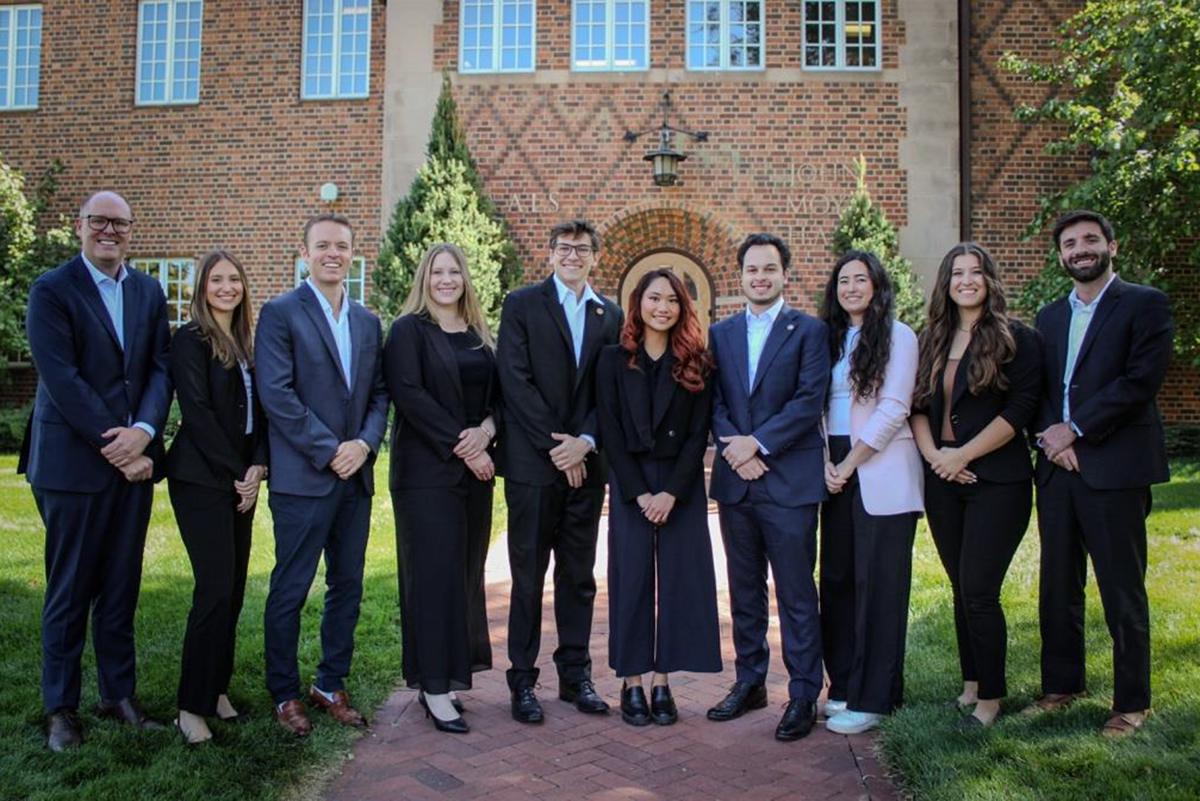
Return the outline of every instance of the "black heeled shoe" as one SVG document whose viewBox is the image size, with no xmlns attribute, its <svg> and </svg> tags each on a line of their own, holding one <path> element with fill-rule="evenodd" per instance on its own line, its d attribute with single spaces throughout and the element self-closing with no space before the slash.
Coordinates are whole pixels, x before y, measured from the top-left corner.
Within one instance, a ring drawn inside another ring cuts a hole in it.
<svg viewBox="0 0 1200 801">
<path fill-rule="evenodd" d="M 652 685 L 650 712 L 653 722 L 658 725 L 672 725 L 678 721 L 678 712 L 669 685 Z"/>
<path fill-rule="evenodd" d="M 453 697 L 451 702 L 456 711 L 461 715 L 465 712 L 465 708 L 462 702 L 457 697 Z M 421 706 L 427 711 L 429 711 L 423 690 L 418 692 L 418 700 Z"/>
<path fill-rule="evenodd" d="M 646 698 L 643 687 L 639 686 L 628 686 L 623 684 L 621 692 L 621 700 L 620 707 L 622 720 L 626 723 L 635 726 L 646 726 L 651 722 L 650 711 Z"/>
<path fill-rule="evenodd" d="M 469 725 L 464 721 L 461 716 L 449 721 L 444 721 L 433 714 L 426 705 L 425 710 L 425 715 L 427 719 L 432 719 L 436 729 L 442 732 L 458 734 L 464 734 L 469 733 L 470 729 Z"/>
</svg>

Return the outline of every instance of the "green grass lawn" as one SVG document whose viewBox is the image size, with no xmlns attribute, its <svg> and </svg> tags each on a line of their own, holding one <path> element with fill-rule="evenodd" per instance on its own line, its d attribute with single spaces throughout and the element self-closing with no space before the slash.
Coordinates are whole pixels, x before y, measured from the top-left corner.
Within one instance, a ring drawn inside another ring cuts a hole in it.
<svg viewBox="0 0 1200 801">
<path fill-rule="evenodd" d="M 919 531 L 907 666 L 909 704 L 886 723 L 878 743 L 900 786 L 920 799 L 1196 799 L 1200 792 L 1200 580 L 1200 464 L 1175 464 L 1173 484 L 1157 489 L 1151 530 L 1149 584 L 1152 607 L 1155 713 L 1144 732 L 1116 744 L 1097 736 L 1111 697 L 1111 649 L 1094 585 L 1088 592 L 1089 698 L 1061 715 L 1031 719 L 1008 717 L 989 730 L 961 734 L 953 728 L 955 713 L 942 707 L 960 688 L 947 583 L 926 530 Z M 96 701 L 94 659 L 85 648 L 82 709 L 87 746 L 72 755 L 53 755 L 43 747 L 39 674 L 39 619 L 43 588 L 42 529 L 27 484 L 14 473 L 15 457 L 0 456 L 0 667 L 6 685 L 0 703 L 0 799 L 263 799 L 309 794 L 345 757 L 356 735 L 316 715 L 314 736 L 297 742 L 275 725 L 263 683 L 262 613 L 273 554 L 270 520 L 264 497 L 260 505 L 231 697 L 254 721 L 240 726 L 214 725 L 220 744 L 195 750 L 184 747 L 175 732 L 147 733 L 99 722 L 88 712 Z M 166 499 L 165 486 L 159 486 L 148 542 L 137 624 L 140 698 L 154 717 L 167 722 L 173 715 L 181 640 L 191 592 L 191 572 Z M 354 666 L 348 689 L 357 706 L 367 711 L 382 702 L 400 680 L 393 524 L 385 493 L 375 504 Z M 1037 536 L 1032 526 L 1005 584 L 1004 599 L 1010 623 L 1010 712 L 1031 701 L 1038 692 Z M 319 657 L 318 626 L 323 582 L 318 578 L 306 609 L 300 652 L 302 675 L 310 678 Z M 503 498 L 498 486 L 496 528 L 504 524 Z M 380 486 L 385 486 L 386 464 L 376 466 Z"/>
</svg>

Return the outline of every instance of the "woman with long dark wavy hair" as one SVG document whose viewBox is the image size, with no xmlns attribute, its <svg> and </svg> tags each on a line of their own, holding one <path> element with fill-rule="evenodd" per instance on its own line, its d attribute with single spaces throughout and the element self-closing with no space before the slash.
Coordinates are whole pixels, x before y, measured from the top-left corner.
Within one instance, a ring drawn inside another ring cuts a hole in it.
<svg viewBox="0 0 1200 801">
<path fill-rule="evenodd" d="M 908 422 L 918 358 L 918 338 L 908 326 L 894 319 L 894 293 L 890 279 L 878 258 L 870 252 L 851 250 L 838 259 L 827 281 L 819 314 L 829 328 L 830 357 L 833 365 L 825 423 L 828 444 L 825 477 L 830 496 L 821 509 L 820 578 L 822 645 L 826 668 L 831 680 L 825 711 L 828 729 L 845 735 L 870 730 L 903 701 L 903 670 L 916 521 L 922 510 L 922 466 Z"/>
<path fill-rule="evenodd" d="M 962 726 L 991 725 L 1007 692 L 1005 674 L 1007 628 L 999 597 L 1005 574 L 1029 523 L 1032 503 L 1032 468 L 1029 450 L 1022 432 L 1032 419 L 1039 403 L 1041 356 L 1037 333 L 1008 316 L 1006 299 L 991 255 L 981 245 L 969 241 L 952 247 L 941 262 L 930 302 L 927 325 L 921 336 L 921 348 L 911 424 L 917 444 L 927 465 L 925 497 L 930 530 L 953 589 L 954 616 L 963 686 L 955 704 L 962 710 L 974 705 L 972 714 L 963 718 Z"/>
<path fill-rule="evenodd" d="M 716 584 L 708 529 L 703 460 L 708 443 L 713 363 L 691 301 L 681 280 L 666 268 L 647 272 L 630 295 L 620 342 L 601 351 L 597 368 L 597 405 L 602 441 L 610 466 L 609 564 L 609 664 L 624 680 L 621 697 L 622 720 L 632 725 L 673 724 L 678 716 L 667 678 L 673 671 L 718 672 L 722 669 L 716 602 Z M 644 673 L 654 672 L 649 705 L 642 684 Z"/>
</svg>

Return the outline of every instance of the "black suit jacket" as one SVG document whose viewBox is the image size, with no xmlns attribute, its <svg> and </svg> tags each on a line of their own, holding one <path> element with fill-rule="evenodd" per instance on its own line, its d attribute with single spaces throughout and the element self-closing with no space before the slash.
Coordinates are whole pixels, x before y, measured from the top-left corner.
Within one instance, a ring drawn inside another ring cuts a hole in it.
<svg viewBox="0 0 1200 801">
<path fill-rule="evenodd" d="M 460 373 L 453 347 L 436 322 L 409 313 L 395 320 L 391 327 L 384 350 L 383 371 L 390 398 L 395 408 L 389 479 L 390 489 L 456 486 L 462 479 L 467 466 L 453 452 L 459 441 L 459 434 L 468 424 Z M 488 402 L 485 414 L 493 414 L 498 424 L 499 382 L 495 369 L 495 355 L 486 347 L 481 350 L 487 355 L 492 368 L 487 394 Z"/>
<path fill-rule="evenodd" d="M 655 382 L 647 372 L 629 365 L 630 354 L 618 344 L 605 347 L 601 352 L 597 366 L 597 411 L 607 459 L 616 476 L 624 501 L 634 501 L 640 494 L 664 490 L 683 502 L 694 485 L 696 476 L 702 472 L 711 414 L 711 381 L 699 393 L 690 392 L 673 379 L 671 372 L 676 360 L 668 350 L 661 358 Z M 641 465 L 648 459 L 674 459 L 673 471 L 664 487 L 650 487 Z"/>
<path fill-rule="evenodd" d="M 968 374 L 972 354 L 969 346 L 958 367 L 952 391 L 950 422 L 958 445 L 968 442 L 999 416 L 1005 419 L 1018 434 L 999 448 L 971 462 L 968 468 L 982 479 L 999 483 L 1008 483 L 1027 480 L 1033 476 L 1032 461 L 1025 432 L 1038 410 L 1042 392 L 1042 363 L 1041 345 L 1037 333 L 1016 320 L 1010 322 L 1017 348 L 1013 359 L 1001 368 L 1008 381 L 1008 389 L 1002 392 L 989 388 L 977 396 L 968 391 Z M 945 374 L 945 367 L 937 376 L 934 392 L 926 408 L 914 409 L 914 414 L 926 414 L 935 443 L 939 448 L 943 444 L 941 436 L 945 404 L 942 388 Z"/>
<path fill-rule="evenodd" d="M 190 322 L 177 330 L 172 339 L 170 354 L 170 373 L 181 411 L 180 427 L 167 453 L 165 474 L 169 478 L 233 492 L 233 482 L 242 480 L 250 465 L 268 465 L 267 422 L 259 401 L 257 387 L 251 370 L 253 406 L 248 410 L 243 375 L 237 363 L 227 369 L 214 355 L 211 345 L 202 339 L 196 323 Z M 245 434 L 248 413 L 253 415 L 253 429 L 250 435 Z"/>
<path fill-rule="evenodd" d="M 1078 354 L 1069 392 L 1071 421 L 1083 432 L 1074 445 L 1084 483 L 1094 489 L 1116 489 L 1144 487 L 1169 480 L 1161 419 L 1156 397 L 1169 365 L 1173 339 L 1173 324 L 1167 296 L 1157 289 L 1123 281 L 1115 276 L 1094 312 Z M 1038 431 L 1063 420 L 1063 388 L 1071 313 L 1069 301 L 1064 297 L 1046 306 L 1038 313 L 1036 325 L 1043 342 L 1044 391 L 1036 426 Z M 1039 452 L 1036 477 L 1039 484 L 1046 482 L 1056 467 Z"/>
<path fill-rule="evenodd" d="M 505 429 L 498 447 L 498 467 L 505 477 L 531 485 L 549 486 L 561 476 L 547 454 L 560 443 L 550 437 L 551 432 L 593 436 L 599 448 L 603 448 L 595 407 L 595 361 L 602 346 L 617 343 L 624 316 L 619 307 L 604 298 L 600 304 L 589 301 L 579 367 L 576 366 L 570 331 L 552 276 L 539 284 L 516 289 L 505 298 L 497 358 L 505 409 Z M 597 452 L 587 456 L 585 486 L 602 487 L 606 480 L 606 464 Z"/>
</svg>

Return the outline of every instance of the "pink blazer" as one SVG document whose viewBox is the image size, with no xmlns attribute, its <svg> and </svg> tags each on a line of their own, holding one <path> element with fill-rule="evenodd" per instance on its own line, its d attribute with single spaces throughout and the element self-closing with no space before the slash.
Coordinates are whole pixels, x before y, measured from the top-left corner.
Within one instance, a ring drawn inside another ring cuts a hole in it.
<svg viewBox="0 0 1200 801">
<path fill-rule="evenodd" d="M 923 496 L 924 467 L 908 422 L 917 369 L 919 351 L 917 337 L 903 322 L 893 321 L 892 347 L 882 386 L 874 396 L 865 400 L 853 398 L 850 411 L 851 445 L 864 441 L 878 452 L 857 468 L 864 508 L 871 515 L 887 515 L 924 511 Z"/>
</svg>

